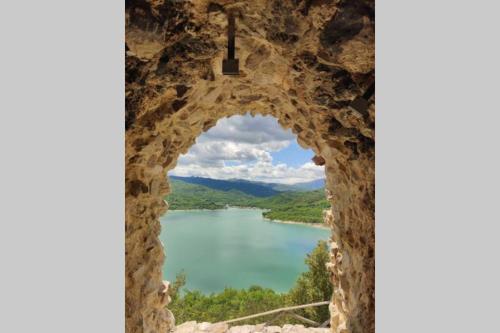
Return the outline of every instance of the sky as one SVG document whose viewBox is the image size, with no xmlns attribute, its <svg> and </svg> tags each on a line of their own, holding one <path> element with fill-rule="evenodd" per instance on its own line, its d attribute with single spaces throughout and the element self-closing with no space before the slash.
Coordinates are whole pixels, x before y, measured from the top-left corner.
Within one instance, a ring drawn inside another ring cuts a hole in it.
<svg viewBox="0 0 500 333">
<path fill-rule="evenodd" d="M 273 116 L 252 116 L 248 114 L 243 116 L 234 116 L 219 120 L 215 126 L 198 137 L 195 143 L 185 155 L 181 155 L 176 166 L 169 174 L 179 176 L 194 176 L 218 179 L 244 179 L 248 180 L 288 184 L 311 181 L 324 177 L 324 167 L 315 165 L 310 159 L 315 155 L 311 149 L 305 150 L 297 144 L 295 135 L 289 130 L 284 130 Z"/>
</svg>

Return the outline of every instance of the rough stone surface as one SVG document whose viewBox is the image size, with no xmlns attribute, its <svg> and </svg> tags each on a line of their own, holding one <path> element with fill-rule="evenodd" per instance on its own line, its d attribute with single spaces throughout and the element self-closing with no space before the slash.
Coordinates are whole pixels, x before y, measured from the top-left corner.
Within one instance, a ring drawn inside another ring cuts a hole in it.
<svg viewBox="0 0 500 333">
<path fill-rule="evenodd" d="M 159 217 L 166 212 L 168 205 L 162 198 L 171 190 L 165 173 L 175 167 L 179 154 L 185 154 L 201 133 L 214 126 L 220 118 L 247 113 L 275 116 L 284 128 L 293 130 L 301 147 L 311 149 L 325 161 L 327 197 L 333 207 L 325 213 L 325 220 L 332 229 L 332 259 L 330 267 L 334 289 L 330 306 L 332 333 L 374 333 L 374 200 L 374 102 L 364 115 L 348 109 L 349 102 L 364 92 L 374 77 L 374 2 L 361 0 L 216 1 L 132 0 L 126 2 L 126 147 L 126 332 L 166 332 L 174 327 L 173 317 L 167 310 L 169 299 L 162 281 L 163 247 L 158 238 L 160 231 Z M 222 76 L 221 64 L 226 52 L 226 14 L 229 8 L 236 13 L 236 57 L 240 59 L 241 76 Z"/>
<path fill-rule="evenodd" d="M 194 321 L 189 321 L 177 326 L 173 331 L 173 333 L 243 333 L 329 333 L 331 329 L 327 328 L 304 327 L 303 325 L 293 325 L 287 324 L 282 327 L 278 326 L 265 326 L 265 324 L 234 326 L 230 327 L 226 324 L 221 323 L 213 324 L 204 322 L 202 323 L 198 323 Z"/>
</svg>

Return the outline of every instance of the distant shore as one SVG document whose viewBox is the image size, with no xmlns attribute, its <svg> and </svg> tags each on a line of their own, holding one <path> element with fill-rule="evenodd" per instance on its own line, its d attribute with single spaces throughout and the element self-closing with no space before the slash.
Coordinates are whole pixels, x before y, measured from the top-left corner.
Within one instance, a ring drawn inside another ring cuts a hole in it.
<svg viewBox="0 0 500 333">
<path fill-rule="evenodd" d="M 184 209 L 170 209 L 169 207 L 168 211 L 177 211 L 181 212 L 198 211 L 217 211 L 226 210 L 226 208 L 210 209 L 202 208 Z"/>
<path fill-rule="evenodd" d="M 185 209 L 173 209 L 169 208 L 168 211 L 219 211 L 226 210 L 231 208 L 244 209 L 253 209 L 257 210 L 268 211 L 268 209 L 264 209 L 256 207 L 252 207 L 236 206 L 227 206 L 229 207 L 212 209 L 205 208 L 201 208 Z"/>
<path fill-rule="evenodd" d="M 291 221 L 272 219 L 267 218 L 262 216 L 263 219 L 269 222 L 279 223 L 286 224 L 291 224 L 304 225 L 322 229 L 329 229 L 331 228 L 323 223 L 298 222 L 300 221 Z M 269 209 L 265 209 L 257 207 L 232 206 L 229 206 L 225 208 L 211 209 L 202 208 L 184 209 L 168 209 L 171 211 L 208 211 L 219 211 L 226 210 L 231 208 L 244 209 L 252 209 L 264 211 L 269 211 Z"/>
<path fill-rule="evenodd" d="M 329 227 L 323 223 L 314 223 L 306 222 L 288 221 L 280 220 L 265 218 L 267 217 L 262 217 L 266 220 L 270 222 L 286 224 L 291 224 L 304 225 L 322 229 L 330 229 L 330 227 Z"/>
</svg>

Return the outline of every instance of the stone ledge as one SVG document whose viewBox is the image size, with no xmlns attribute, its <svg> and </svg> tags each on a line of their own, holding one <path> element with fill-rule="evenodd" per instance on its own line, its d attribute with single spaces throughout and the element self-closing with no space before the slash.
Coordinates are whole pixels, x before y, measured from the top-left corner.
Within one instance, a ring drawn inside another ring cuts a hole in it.
<svg viewBox="0 0 500 333">
<path fill-rule="evenodd" d="M 247 325 L 234 326 L 230 327 L 228 324 L 222 323 L 216 323 L 214 324 L 206 322 L 198 323 L 195 321 L 189 321 L 175 327 L 173 331 L 175 333 L 253 333 L 329 333 L 331 328 L 326 328 L 306 327 L 302 325 L 296 325 L 286 324 L 281 327 L 279 326 L 265 326 L 265 324 Z"/>
</svg>

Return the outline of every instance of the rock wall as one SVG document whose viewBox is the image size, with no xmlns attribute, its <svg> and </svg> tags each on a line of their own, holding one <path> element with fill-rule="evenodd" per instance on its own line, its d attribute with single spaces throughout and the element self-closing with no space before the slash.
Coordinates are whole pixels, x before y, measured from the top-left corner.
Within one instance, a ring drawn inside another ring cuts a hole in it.
<svg viewBox="0 0 500 333">
<path fill-rule="evenodd" d="M 278 326 L 271 326 L 263 324 L 251 325 L 238 325 L 229 327 L 229 325 L 224 323 L 216 323 L 214 324 L 206 322 L 198 323 L 194 321 L 190 321 L 177 326 L 176 327 L 174 333 L 329 333 L 330 329 L 329 328 L 311 327 L 305 327 L 302 325 L 294 325 L 286 324 L 282 327 Z"/>
<path fill-rule="evenodd" d="M 325 160 L 327 197 L 333 205 L 324 217 L 332 229 L 332 261 L 330 266 L 334 291 L 330 307 L 332 332 L 367 333 L 374 331 L 374 102 L 366 112 L 359 113 L 348 108 L 349 103 L 366 90 L 374 78 L 374 1 L 352 0 L 228 1 L 126 0 L 126 226 L 126 332 L 165 332 L 174 327 L 173 318 L 167 309 L 169 300 L 162 279 L 163 247 L 158 238 L 160 231 L 159 217 L 167 211 L 168 205 L 162 198 L 171 191 L 165 173 L 175 167 L 178 156 L 187 152 L 200 134 L 215 125 L 218 119 L 247 112 L 275 116 L 282 126 L 293 131 L 302 147 L 311 149 Z M 221 63 L 226 54 L 226 13 L 230 9 L 236 14 L 236 56 L 240 62 L 241 76 L 225 76 L 221 74 Z"/>
</svg>

